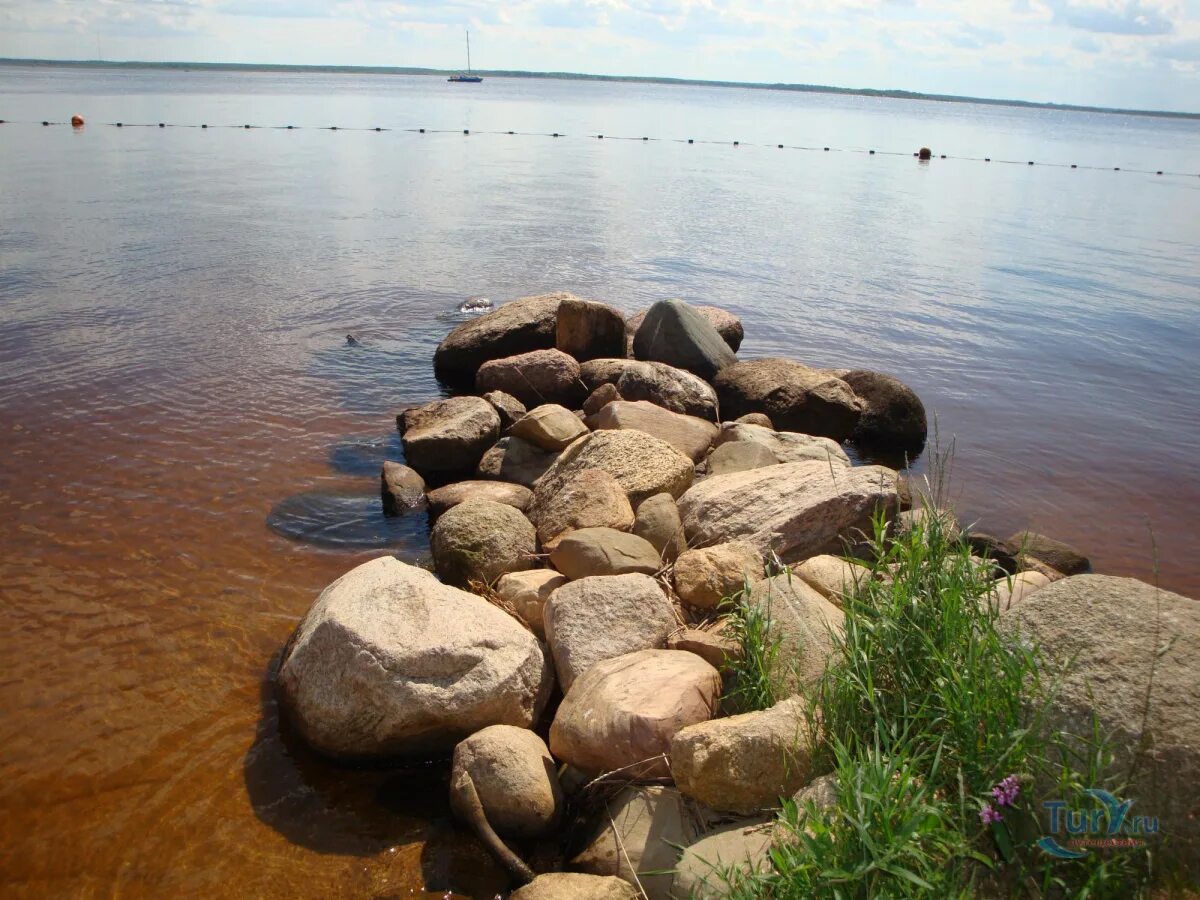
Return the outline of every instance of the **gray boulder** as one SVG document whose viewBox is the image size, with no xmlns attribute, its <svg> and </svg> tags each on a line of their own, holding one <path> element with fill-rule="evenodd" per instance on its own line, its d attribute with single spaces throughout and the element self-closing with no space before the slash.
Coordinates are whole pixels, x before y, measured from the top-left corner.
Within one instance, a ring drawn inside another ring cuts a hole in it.
<svg viewBox="0 0 1200 900">
<path fill-rule="evenodd" d="M 563 299 L 570 298 L 571 294 L 561 292 L 522 298 L 503 305 L 494 311 L 458 325 L 439 345 L 434 356 L 435 373 L 439 379 L 456 384 L 470 384 L 480 366 L 487 361 L 555 347 L 558 307 Z"/>
<path fill-rule="evenodd" d="M 625 321 L 621 313 L 612 307 L 602 303 L 569 297 L 560 304 L 557 315 L 556 332 L 556 347 L 581 362 L 596 358 L 617 357 L 625 353 Z"/>
<path fill-rule="evenodd" d="M 599 575 L 621 575 L 635 573 L 654 575 L 662 565 L 658 553 L 647 541 L 632 534 L 605 527 L 591 527 L 571 531 L 559 539 L 550 554 L 550 561 L 555 568 L 572 580 Z"/>
<path fill-rule="evenodd" d="M 499 416 L 490 404 L 478 397 L 454 397 L 403 411 L 397 419 L 406 458 L 410 466 L 425 478 L 471 472 L 485 452 L 498 438 L 500 427 Z"/>
<path fill-rule="evenodd" d="M 547 349 L 491 360 L 481 365 L 476 375 L 476 388 L 478 392 L 502 391 L 515 397 L 529 408 L 557 402 L 573 409 L 585 396 L 578 362 L 568 355 L 556 349 Z"/>
<path fill-rule="evenodd" d="M 447 583 L 466 589 L 474 583 L 491 584 L 503 574 L 537 567 L 537 541 L 534 527 L 520 511 L 511 506 L 489 500 L 475 499 L 453 506 L 438 518 L 431 532 L 431 547 L 437 574 Z"/>
<path fill-rule="evenodd" d="M 718 307 L 705 305 L 697 305 L 690 307 L 705 318 L 707 322 L 715 328 L 725 342 L 734 353 L 738 351 L 744 338 L 744 329 L 740 320 L 736 315 Z M 632 356 L 634 336 L 649 312 L 648 308 L 637 313 L 627 320 L 627 355 Z"/>
<path fill-rule="evenodd" d="M 841 375 L 841 380 L 848 384 L 862 402 L 863 412 L 853 432 L 854 441 L 862 445 L 918 454 L 924 447 L 928 429 L 925 407 L 912 389 L 894 377 L 873 371 L 859 369 Z"/>
<path fill-rule="evenodd" d="M 754 412 L 765 414 L 779 429 L 830 438 L 839 442 L 851 436 L 861 415 L 861 402 L 845 382 L 794 361 L 776 358 L 766 358 L 737 362 L 721 370 L 713 380 L 724 417 L 735 418 Z"/>
<path fill-rule="evenodd" d="M 689 372 L 656 362 L 635 363 L 624 369 L 616 383 L 617 390 L 626 401 L 646 401 L 676 413 L 692 416 L 712 421 L 716 421 L 717 399 L 715 390 L 703 380 Z"/>
<path fill-rule="evenodd" d="M 736 362 L 736 357 L 719 333 L 702 314 L 678 299 L 656 302 L 649 310 L 635 334 L 633 343 L 634 357 L 639 360 L 660 362 L 689 371 L 706 380 L 710 380 L 721 369 Z"/>
</svg>

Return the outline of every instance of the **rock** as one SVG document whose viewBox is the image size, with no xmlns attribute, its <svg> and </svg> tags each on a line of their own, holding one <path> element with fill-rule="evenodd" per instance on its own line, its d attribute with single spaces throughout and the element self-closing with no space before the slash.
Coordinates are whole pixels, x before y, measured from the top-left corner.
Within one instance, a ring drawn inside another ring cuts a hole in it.
<svg viewBox="0 0 1200 900">
<path fill-rule="evenodd" d="M 843 607 L 845 597 L 859 585 L 871 580 L 871 570 L 864 566 L 833 555 L 820 555 L 806 560 L 794 569 L 794 574 L 839 608 Z"/>
<path fill-rule="evenodd" d="M 659 493 L 668 493 L 677 498 L 692 484 L 694 468 L 690 460 L 665 442 L 642 432 L 629 430 L 615 431 L 604 430 L 586 435 L 563 451 L 536 486 L 532 517 L 539 521 L 545 508 L 566 482 L 585 469 L 601 469 L 614 477 L 624 490 L 632 506 L 636 508 L 644 499 Z"/>
<path fill-rule="evenodd" d="M 492 391 L 482 395 L 482 399 L 490 403 L 497 412 L 500 418 L 502 432 L 509 428 L 527 412 L 526 407 L 516 398 L 502 391 Z"/>
<path fill-rule="evenodd" d="M 720 475 L 752 470 L 778 464 L 780 461 L 775 454 L 762 445 L 753 443 L 731 442 L 716 447 L 707 459 L 706 467 L 708 475 Z"/>
<path fill-rule="evenodd" d="M 434 367 L 437 378 L 455 384 L 470 384 L 481 365 L 487 361 L 555 347 L 558 308 L 562 300 L 573 296 L 567 293 L 554 293 L 523 298 L 503 305 L 493 312 L 460 324 L 440 343 L 435 352 Z"/>
<path fill-rule="evenodd" d="M 431 573 L 386 556 L 356 567 L 325 589 L 297 628 L 284 653 L 277 680 L 285 708 L 307 742 L 326 755 L 353 760 L 447 752 L 463 738 L 495 723 L 530 728 L 539 717 L 554 683 L 550 662 L 538 640 L 508 615 L 481 598 L 441 583 Z"/>
<path fill-rule="evenodd" d="M 579 364 L 570 356 L 556 349 L 539 350 L 485 362 L 476 373 L 476 388 L 480 393 L 498 390 L 508 393 L 530 407 L 551 403 L 560 403 L 573 408 L 585 395 L 580 376 Z"/>
<path fill-rule="evenodd" d="M 1059 580 L 1065 577 L 1062 573 L 1040 561 L 1033 558 L 1020 553 L 1015 559 L 1017 572 L 1036 572 L 1045 576 L 1052 582 Z"/>
<path fill-rule="evenodd" d="M 438 401 L 402 412 L 397 419 L 406 458 L 410 466 L 424 477 L 471 473 L 487 449 L 495 442 L 499 434 L 500 420 L 494 408 L 481 398 L 464 396 Z"/>
<path fill-rule="evenodd" d="M 512 426 L 509 433 L 511 437 L 520 438 L 543 450 L 559 451 L 589 431 L 574 413 L 557 404 L 545 404 L 530 411 Z"/>
<path fill-rule="evenodd" d="M 656 302 L 647 312 L 644 320 L 636 331 L 633 343 L 634 356 L 637 360 L 660 362 L 688 371 L 709 381 L 718 371 L 736 362 L 736 357 L 722 337 L 703 315 L 678 299 Z"/>
<path fill-rule="evenodd" d="M 742 590 L 746 584 L 760 580 L 763 575 L 763 558 L 754 545 L 743 541 L 733 541 L 697 549 L 690 549 L 680 554 L 674 566 L 673 579 L 676 592 L 683 601 L 694 607 L 702 609 L 716 609 L 723 599 L 731 598 Z"/>
<path fill-rule="evenodd" d="M 666 757 L 672 738 L 681 728 L 712 718 L 722 688 L 718 671 L 696 655 L 680 651 L 649 649 L 599 662 L 576 679 L 562 701 L 550 730 L 550 747 L 555 757 L 593 775 L 620 769 L 630 779 L 668 777 L 670 772 Z"/>
<path fill-rule="evenodd" d="M 531 489 L 560 455 L 555 451 L 545 451 L 519 438 L 505 436 L 484 454 L 478 465 L 477 475 L 481 478 L 515 483 Z"/>
<path fill-rule="evenodd" d="M 781 798 L 789 797 L 812 778 L 811 744 L 806 705 L 799 697 L 783 701 L 768 709 L 700 723 L 681 729 L 672 740 L 670 754 L 672 777 L 684 794 L 715 810 L 745 814 L 780 806 Z"/>
<path fill-rule="evenodd" d="M 1014 549 L 1005 541 L 986 532 L 972 530 L 965 533 L 964 538 L 973 554 L 993 561 L 1008 574 L 1014 574 L 1019 570 Z"/>
<path fill-rule="evenodd" d="M 764 427 L 770 430 L 775 430 L 775 427 L 770 418 L 762 413 L 750 413 L 739 417 L 737 417 L 734 421 L 741 424 L 751 424 Z"/>
<path fill-rule="evenodd" d="M 634 524 L 634 513 L 622 487 L 612 475 L 601 469 L 583 469 L 564 481 L 561 488 L 540 510 L 536 524 L 538 536 L 544 550 L 554 552 L 561 538 L 578 529 L 604 528 L 627 532 Z"/>
<path fill-rule="evenodd" d="M 523 512 L 528 508 L 532 498 L 532 492 L 527 488 L 520 485 L 496 481 L 478 480 L 470 480 L 447 485 L 430 491 L 426 497 L 431 518 L 435 520 L 447 510 L 469 500 L 486 500 L 507 505 Z"/>
<path fill-rule="evenodd" d="M 838 780 L 835 773 L 830 773 L 814 779 L 794 795 L 793 800 L 796 804 L 798 813 L 795 827 L 781 819 L 776 821 L 773 831 L 775 844 L 799 844 L 798 831 L 802 830 L 812 837 L 814 831 L 807 823 L 810 809 L 822 817 L 836 808 L 838 801 Z"/>
<path fill-rule="evenodd" d="M 640 650 L 663 648 L 668 635 L 676 628 L 675 610 L 654 579 L 641 573 L 623 575 L 586 577 L 563 585 L 553 592 L 545 608 L 545 629 L 562 690 L 568 691 L 576 679 L 596 663 Z"/>
<path fill-rule="evenodd" d="M 858 369 L 840 376 L 862 402 L 862 414 L 853 432 L 853 438 L 858 444 L 917 454 L 924 448 L 927 435 L 926 411 L 921 401 L 913 390 L 894 377 L 873 371 Z"/>
<path fill-rule="evenodd" d="M 647 401 L 627 401 L 620 400 L 609 403 L 589 419 L 589 425 L 595 430 L 637 430 L 659 438 L 695 462 L 703 458 L 718 432 L 716 426 L 707 420 L 670 411 Z"/>
<path fill-rule="evenodd" d="M 596 358 L 617 357 L 625 353 L 625 321 L 621 313 L 610 306 L 596 302 L 570 298 L 560 304 L 557 315 L 556 348 L 569 354 L 581 362 Z"/>
<path fill-rule="evenodd" d="M 535 568 L 537 548 L 534 527 L 520 511 L 508 505 L 489 500 L 475 499 L 451 507 L 438 518 L 431 532 L 431 548 L 437 573 L 446 583 L 465 588 L 475 582 L 489 585 L 505 573 Z"/>
<path fill-rule="evenodd" d="M 580 368 L 582 381 L 589 392 L 593 392 L 606 384 L 611 384 L 615 387 L 620 378 L 627 370 L 632 369 L 644 368 L 647 364 L 624 358 L 602 358 L 590 360 L 581 364 Z"/>
<path fill-rule="evenodd" d="M 699 656 L 719 671 L 723 671 L 730 661 L 740 657 L 741 649 L 737 641 L 724 633 L 722 627 L 712 629 L 686 628 L 675 631 L 668 637 L 667 644 L 668 649 L 686 651 Z"/>
<path fill-rule="evenodd" d="M 1036 560 L 1067 576 L 1083 574 L 1089 572 L 1091 568 L 1089 559 L 1070 545 L 1034 532 L 1018 532 L 1008 539 L 1007 544 L 1015 550 L 1018 555 Z"/>
<path fill-rule="evenodd" d="M 571 865 L 587 872 L 615 876 L 639 888 L 649 900 L 668 900 L 671 896 L 672 874 L 683 846 L 690 844 L 698 837 L 700 826 L 690 804 L 674 788 L 653 786 L 645 787 L 627 786 L 596 810 L 591 832 L 581 852 L 571 860 Z"/>
<path fill-rule="evenodd" d="M 582 408 L 586 418 L 594 415 L 609 403 L 623 399 L 613 383 L 603 383 L 593 390 L 585 401 Z"/>
<path fill-rule="evenodd" d="M 777 427 L 789 431 L 828 437 L 840 442 L 852 434 L 861 414 L 861 403 L 847 383 L 790 360 L 774 358 L 740 361 L 723 369 L 713 380 L 724 416 L 732 418 L 755 412 L 766 414 Z"/>
<path fill-rule="evenodd" d="M 690 307 L 700 314 L 714 327 L 731 350 L 737 353 L 744 338 L 744 328 L 737 316 L 725 310 L 712 306 L 701 305 Z M 635 334 L 650 310 L 642 310 L 627 320 L 627 339 L 628 355 L 632 356 L 632 345 Z"/>
<path fill-rule="evenodd" d="M 554 567 L 572 580 L 599 575 L 621 575 L 635 573 L 654 575 L 662 565 L 659 555 L 648 542 L 634 535 L 610 528 L 593 527 L 574 530 L 561 537 L 550 554 L 550 560 Z"/>
<path fill-rule="evenodd" d="M 1077 751 L 1091 737 L 1093 712 L 1114 756 L 1103 774 L 1124 780 L 1132 770 L 1132 778 L 1121 799 L 1134 801 L 1133 814 L 1158 818 L 1158 835 L 1170 837 L 1163 849 L 1168 856 L 1187 867 L 1194 879 L 1200 871 L 1200 772 L 1200 605 L 1193 599 L 1159 589 L 1134 579 L 1080 574 L 1054 582 L 1021 601 L 1000 619 L 1000 628 L 1040 647 L 1044 660 L 1043 678 L 1049 683 L 1064 676 L 1046 712 L 1045 732 L 1064 736 Z"/>
<path fill-rule="evenodd" d="M 563 794 L 558 781 L 556 765 L 543 740 L 530 730 L 509 725 L 493 725 L 479 731 L 459 743 L 454 750 L 451 777 L 451 808 L 462 818 L 467 819 L 460 807 L 463 799 L 452 789 L 460 778 L 470 777 L 488 822 L 500 836 L 515 839 L 529 839 L 545 836 L 557 827 L 563 808 Z"/>
<path fill-rule="evenodd" d="M 714 389 L 701 379 L 689 372 L 660 363 L 636 363 L 627 367 L 615 384 L 623 399 L 630 401 L 646 401 L 674 412 L 712 421 L 716 421 L 717 397 Z"/>
<path fill-rule="evenodd" d="M 600 876 L 582 873 L 566 872 L 552 872 L 538 875 L 533 881 L 510 894 L 508 900 L 639 900 L 640 895 L 628 882 L 614 876 Z"/>
<path fill-rule="evenodd" d="M 568 583 L 568 579 L 559 573 L 548 569 L 533 569 L 502 575 L 496 585 L 496 593 L 513 608 L 523 621 L 527 623 L 539 638 L 545 638 L 544 619 L 544 607 L 551 593 L 559 587 Z"/>
<path fill-rule="evenodd" d="M 813 459 L 827 462 L 831 461 L 847 466 L 851 465 L 849 458 L 839 445 L 832 439 L 793 432 L 776 432 L 758 425 L 735 422 L 722 423 L 720 431 L 713 443 L 718 448 L 731 444 L 745 443 L 760 446 L 770 451 L 779 463 L 796 462 Z"/>
<path fill-rule="evenodd" d="M 880 508 L 890 515 L 896 507 L 896 472 L 880 466 L 843 467 L 816 461 L 802 461 L 725 475 L 712 476 L 690 488 L 679 500 L 679 511 L 690 544 L 703 546 L 740 539 L 750 541 L 764 557 L 772 550 L 787 564 L 830 550 L 840 550 L 840 538 L 856 530 L 871 534 L 871 515 Z"/>
<path fill-rule="evenodd" d="M 668 492 L 650 496 L 637 507 L 633 529 L 633 533 L 649 542 L 665 562 L 673 562 L 686 547 L 682 525 L 674 498 Z"/>
<path fill-rule="evenodd" d="M 705 836 L 684 850 L 675 872 L 672 887 L 672 896 L 692 900 L 719 900 L 729 895 L 730 881 L 724 874 L 734 870 L 745 873 L 768 871 L 771 867 L 770 853 L 774 832 L 769 819 L 756 819 L 727 825 Z"/>
<path fill-rule="evenodd" d="M 388 515 L 399 515 L 409 510 L 420 508 L 425 504 L 425 481 L 414 469 L 393 461 L 384 461 L 381 473 L 381 489 L 384 512 Z"/>
<path fill-rule="evenodd" d="M 1044 574 L 1031 571 L 997 579 L 990 593 L 990 600 L 1000 613 L 1005 613 L 1028 597 L 1032 593 L 1050 584 L 1052 580 Z"/>
<path fill-rule="evenodd" d="M 752 586 L 749 602 L 768 614 L 768 639 L 780 641 L 779 659 L 790 661 L 792 665 L 772 674 L 777 696 L 789 696 L 803 689 L 811 690 L 818 684 L 826 667 L 836 650 L 833 636 L 842 634 L 844 627 L 844 613 L 800 579 L 784 573 L 756 583 Z"/>
</svg>

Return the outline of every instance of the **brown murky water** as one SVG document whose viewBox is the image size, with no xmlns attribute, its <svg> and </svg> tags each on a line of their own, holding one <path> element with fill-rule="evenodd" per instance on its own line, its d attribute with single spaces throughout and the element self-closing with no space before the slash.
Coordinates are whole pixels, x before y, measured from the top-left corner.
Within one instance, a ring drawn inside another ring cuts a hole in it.
<svg viewBox="0 0 1200 900">
<path fill-rule="evenodd" d="M 1200 190 L 1182 183 L 1114 182 L 1108 175 L 972 168 L 818 155 L 819 164 L 677 145 L 510 143 L 346 134 L 3 126 L 0 155 L 0 891 L 9 896 L 246 896 L 490 896 L 505 883 L 492 861 L 448 819 L 442 766 L 350 772 L 314 758 L 281 729 L 269 682 L 278 649 L 322 587 L 385 543 L 410 560 L 427 552 L 420 522 L 387 529 L 371 504 L 381 457 L 398 452 L 390 417 L 400 407 L 437 396 L 429 359 L 462 297 L 568 289 L 633 310 L 672 294 L 725 305 L 744 317 L 746 355 L 788 354 L 818 365 L 872 365 L 910 381 L 955 442 L 959 510 L 1002 534 L 1028 524 L 1087 549 L 1100 571 L 1152 578 L 1151 528 L 1157 537 L 1162 586 L 1197 596 L 1200 423 L 1194 351 L 1200 344 Z M 1105 147 L 1176 155 L 1195 125 L 1058 116 L 1052 139 L 1038 113 L 768 96 L 730 103 L 718 91 L 497 83 L 471 101 L 448 98 L 430 81 L 127 73 L 98 76 L 7 70 L 6 119 L 41 119 L 48 103 L 106 118 L 355 119 L 485 126 L 503 120 L 543 131 L 623 116 L 639 134 L 682 118 L 691 127 L 721 119 L 744 135 L 786 119 L 908 142 L 934 126 L 961 141 L 980 133 L 1062 155 Z"/>
</svg>

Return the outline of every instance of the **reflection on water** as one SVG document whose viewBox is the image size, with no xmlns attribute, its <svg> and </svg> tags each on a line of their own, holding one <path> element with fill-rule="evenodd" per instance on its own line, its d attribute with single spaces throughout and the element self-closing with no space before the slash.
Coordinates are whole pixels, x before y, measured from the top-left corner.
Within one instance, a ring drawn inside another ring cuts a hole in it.
<svg viewBox="0 0 1200 900">
<path fill-rule="evenodd" d="M 424 553 L 423 518 L 386 521 L 377 507 L 379 462 L 403 458 L 393 426 L 397 410 L 439 396 L 431 354 L 468 299 L 568 290 L 634 311 L 668 295 L 728 307 L 746 323 L 743 356 L 786 355 L 820 366 L 878 367 L 913 385 L 956 448 L 957 503 L 964 516 L 1002 534 L 1031 525 L 1084 548 L 1102 571 L 1152 577 L 1150 528 L 1156 533 L 1162 585 L 1196 595 L 1200 375 L 1190 361 L 1200 343 L 1200 181 L 938 161 L 679 145 L 450 135 L 91 128 L 79 132 L 5 126 L 0 135 L 0 507 L 0 660 L 0 882 L 6 895 L 405 896 L 425 888 L 485 896 L 504 880 L 480 849 L 451 825 L 439 769 L 342 770 L 310 755 L 281 729 L 265 670 L 320 590 L 352 566 L 385 552 Z M 493 82 L 485 93 L 448 94 L 439 80 L 6 70 L 3 118 L 41 120 L 51 106 L 103 120 L 371 120 L 582 133 L 626 121 L 634 134 L 675 127 L 698 138 L 779 134 L 789 144 L 837 132 L 850 141 L 968 149 L 1006 144 L 1016 158 L 1069 157 L 1111 166 L 1153 155 L 1163 168 L 1200 170 L 1196 123 L 829 97 L 642 86 Z"/>
</svg>

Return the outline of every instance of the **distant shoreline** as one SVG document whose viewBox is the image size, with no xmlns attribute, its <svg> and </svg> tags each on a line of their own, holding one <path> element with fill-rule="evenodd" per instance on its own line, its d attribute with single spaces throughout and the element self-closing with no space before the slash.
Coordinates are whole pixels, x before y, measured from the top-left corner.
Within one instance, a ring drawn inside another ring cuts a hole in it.
<svg viewBox="0 0 1200 900">
<path fill-rule="evenodd" d="M 930 101 L 1164 118 L 1200 120 L 1200 112 L 1128 109 L 915 92 L 911 91 L 861 88 L 848 88 L 823 85 L 726 81 L 644 76 L 597 75 L 565 72 L 542 72 L 476 69 L 473 73 L 485 77 L 621 82 L 750 89 L 849 95 L 890 99 Z M 11 66 L 122 69 L 147 69 L 345 74 L 449 76 L 457 71 L 431 68 L 228 63 L 116 61 L 0 58 L 0 65 Z"/>
</svg>

